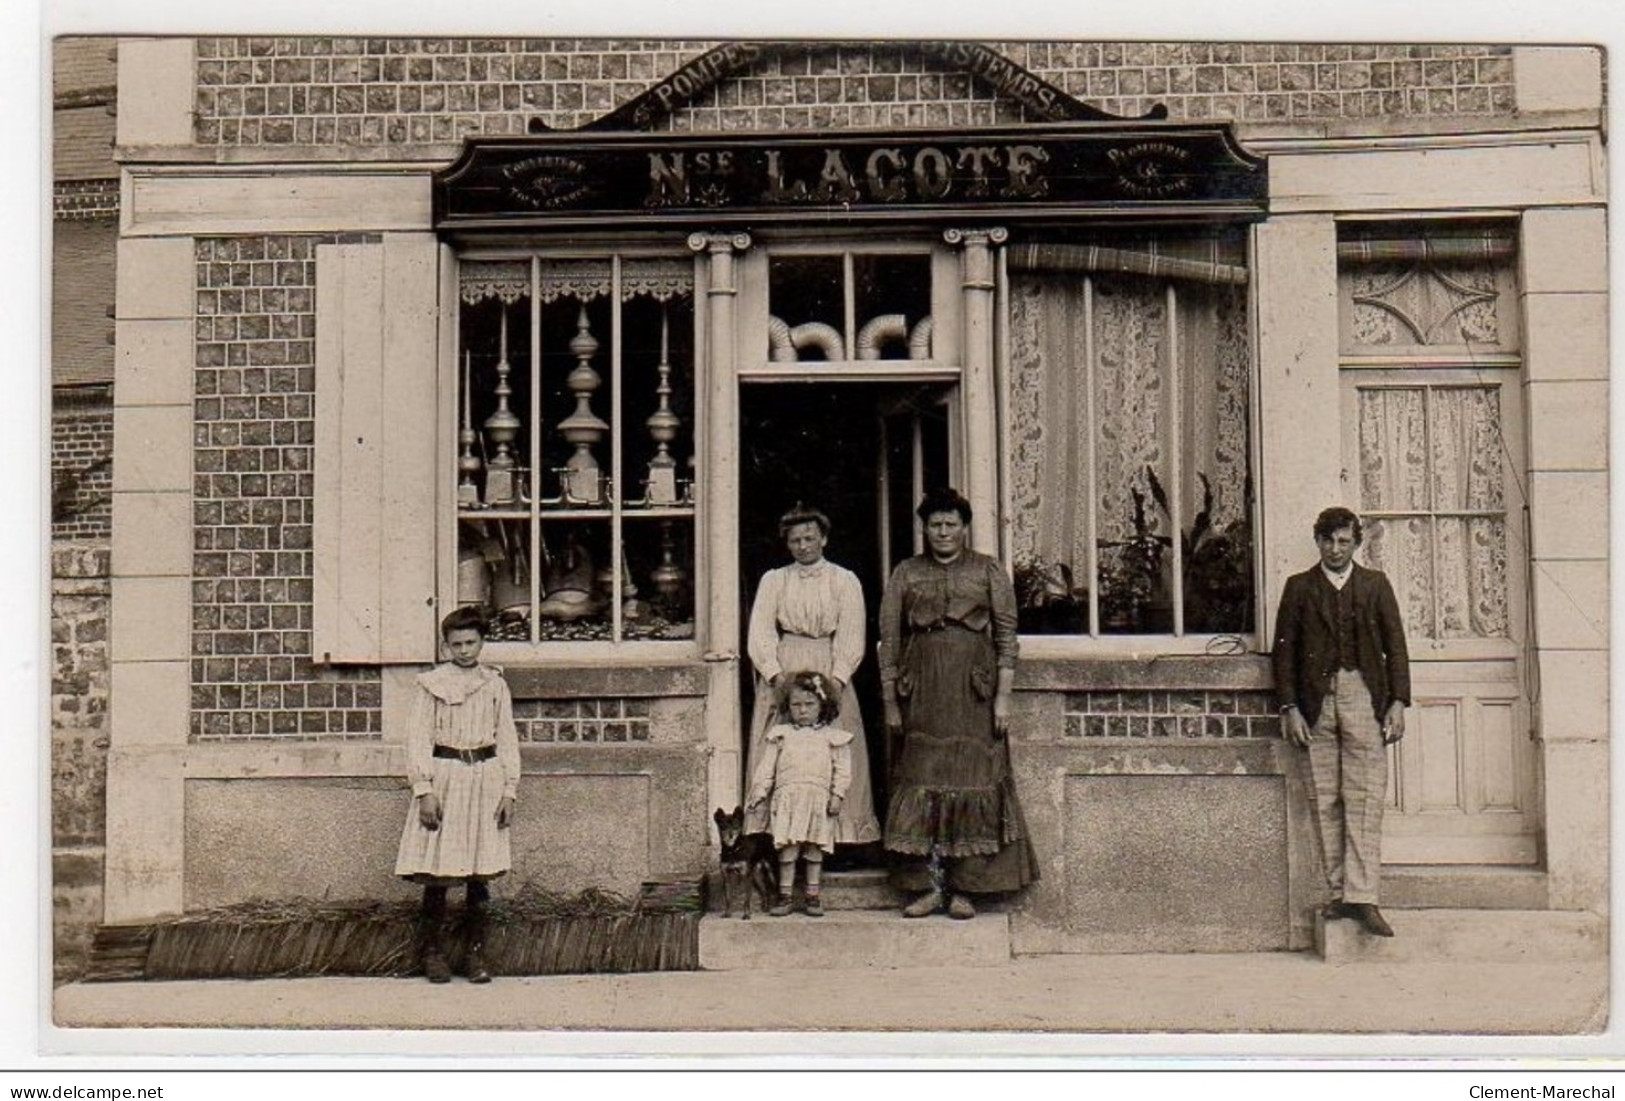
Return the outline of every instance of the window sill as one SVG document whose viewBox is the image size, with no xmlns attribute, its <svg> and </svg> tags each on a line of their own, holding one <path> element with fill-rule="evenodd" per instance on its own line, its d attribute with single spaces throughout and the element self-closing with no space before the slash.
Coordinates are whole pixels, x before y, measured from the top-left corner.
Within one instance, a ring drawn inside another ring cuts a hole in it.
<svg viewBox="0 0 1625 1101">
<path fill-rule="evenodd" d="M 1159 647 L 1149 648 L 1154 639 L 1142 639 L 1148 645 L 1144 651 L 1121 650 L 1083 653 L 1072 639 L 1065 648 L 1029 646 L 1023 639 L 1023 655 L 1017 666 L 1015 688 L 1019 691 L 1067 691 L 1165 689 L 1174 690 L 1267 691 L 1274 687 L 1269 655 L 1250 652 L 1218 655 Z"/>
<path fill-rule="evenodd" d="M 492 643 L 483 651 L 481 659 L 501 667 L 515 699 L 554 698 L 704 696 L 709 688 L 709 673 L 693 643 L 583 644 L 548 644 Z"/>
</svg>

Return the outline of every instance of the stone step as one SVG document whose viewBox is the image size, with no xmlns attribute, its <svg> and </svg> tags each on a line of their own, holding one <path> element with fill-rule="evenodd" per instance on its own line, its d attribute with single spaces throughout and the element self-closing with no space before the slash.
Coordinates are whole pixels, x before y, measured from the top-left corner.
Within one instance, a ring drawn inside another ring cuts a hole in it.
<svg viewBox="0 0 1625 1101">
<path fill-rule="evenodd" d="M 853 869 L 838 871 L 826 871 L 822 878 L 822 892 L 825 908 L 832 911 L 869 910 L 898 910 L 908 900 L 908 896 L 898 892 L 889 885 L 887 873 L 882 869 Z M 723 911 L 723 896 L 719 873 L 713 872 L 707 878 L 707 911 L 720 915 Z M 734 902 L 735 915 L 740 911 L 741 901 L 736 886 Z M 799 883 L 793 895 L 799 901 L 803 894 Z M 753 899 L 753 911 L 760 909 L 759 899 Z"/>
<path fill-rule="evenodd" d="M 700 920 L 699 961 L 703 970 L 814 970 L 872 968 L 1007 966 L 1011 960 L 1009 920 L 1004 913 L 984 913 L 971 920 L 957 921 L 942 915 L 909 920 L 896 911 L 841 910 L 815 918 L 799 913 L 777 919 L 759 914 L 748 921 L 709 914 Z"/>
<path fill-rule="evenodd" d="M 1355 921 L 1315 919 L 1315 949 L 1327 962 L 1338 963 L 1464 960 L 1468 959 L 1531 962 L 1604 959 L 1608 950 L 1607 918 L 1587 912 L 1536 910 L 1406 909 L 1383 905 L 1382 912 L 1396 933 L 1391 939 L 1369 935 Z"/>
<path fill-rule="evenodd" d="M 1546 872 L 1534 867 L 1470 865 L 1385 865 L 1382 871 L 1382 896 L 1384 904 L 1407 909 L 1436 909 L 1541 910 L 1547 906 Z"/>
</svg>

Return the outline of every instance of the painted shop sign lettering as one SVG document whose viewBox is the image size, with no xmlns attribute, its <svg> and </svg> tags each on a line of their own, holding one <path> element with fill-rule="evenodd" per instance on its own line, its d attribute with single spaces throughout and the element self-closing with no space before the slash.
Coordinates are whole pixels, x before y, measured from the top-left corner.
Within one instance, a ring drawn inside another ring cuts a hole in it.
<svg viewBox="0 0 1625 1101">
<path fill-rule="evenodd" d="M 797 158 L 780 149 L 762 149 L 761 192 L 754 198 L 762 205 L 839 205 L 949 200 L 957 191 L 969 198 L 1021 199 L 1042 197 L 1050 187 L 1042 169 L 1050 154 L 1041 145 L 1017 144 L 1005 146 L 924 146 L 908 151 L 899 146 L 875 148 L 854 165 L 847 150 L 832 147 Z M 733 150 L 698 150 L 694 154 L 649 152 L 649 190 L 643 204 L 650 208 L 723 204 L 736 180 L 745 180 Z"/>
<path fill-rule="evenodd" d="M 986 212 L 1004 217 L 1095 211 L 1119 215 L 1178 209 L 1216 217 L 1261 218 L 1267 195 L 1266 165 L 1237 147 L 1225 126 L 1125 125 L 1069 124 L 956 133 L 712 136 L 555 135 L 471 141 L 457 162 L 434 179 L 436 225 L 490 226 L 531 222 L 623 222 L 628 215 L 647 222 L 785 219 L 819 211 L 855 220 L 918 211 Z"/>
</svg>

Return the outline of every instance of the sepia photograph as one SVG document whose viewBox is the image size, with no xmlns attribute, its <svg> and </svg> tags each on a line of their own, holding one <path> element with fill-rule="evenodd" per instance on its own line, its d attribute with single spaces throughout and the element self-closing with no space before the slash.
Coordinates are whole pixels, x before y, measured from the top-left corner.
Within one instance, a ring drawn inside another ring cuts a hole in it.
<svg viewBox="0 0 1625 1101">
<path fill-rule="evenodd" d="M 286 1032 L 492 1034 L 496 1050 L 625 1051 L 650 1035 L 714 1051 L 870 1053 L 1091 1050 L 1090 1040 L 1294 1038 L 1332 1055 L 1381 1038 L 1509 1054 L 1610 1029 L 1608 49 L 1599 42 L 1264 38 L 772 35 L 535 37 L 536 19 L 507 33 L 60 33 L 49 39 L 47 291 L 48 645 L 43 1044 L 64 1052 L 181 1050 L 187 1030 L 227 1030 L 235 1050 L 272 1050 Z"/>
</svg>

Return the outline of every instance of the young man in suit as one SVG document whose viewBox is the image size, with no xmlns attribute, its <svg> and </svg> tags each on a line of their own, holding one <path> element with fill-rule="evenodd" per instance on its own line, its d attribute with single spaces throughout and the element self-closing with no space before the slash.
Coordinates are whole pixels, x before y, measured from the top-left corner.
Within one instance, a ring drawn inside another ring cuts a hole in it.
<svg viewBox="0 0 1625 1101">
<path fill-rule="evenodd" d="M 1352 555 L 1363 539 L 1360 519 L 1348 509 L 1334 506 L 1319 513 L 1313 530 L 1321 561 L 1287 580 L 1278 613 L 1273 652 L 1274 678 L 1284 737 L 1307 752 L 1326 877 L 1332 898 L 1327 917 L 1354 919 L 1371 935 L 1393 936 L 1393 930 L 1378 908 L 1382 816 L 1387 784 L 1387 746 L 1402 739 L 1411 690 L 1404 627 L 1394 593 L 1385 575 L 1354 563 Z"/>
</svg>

